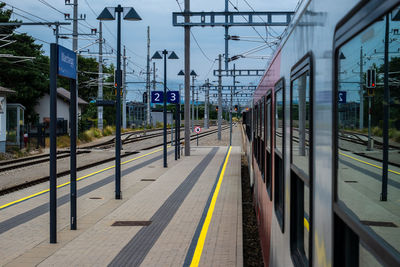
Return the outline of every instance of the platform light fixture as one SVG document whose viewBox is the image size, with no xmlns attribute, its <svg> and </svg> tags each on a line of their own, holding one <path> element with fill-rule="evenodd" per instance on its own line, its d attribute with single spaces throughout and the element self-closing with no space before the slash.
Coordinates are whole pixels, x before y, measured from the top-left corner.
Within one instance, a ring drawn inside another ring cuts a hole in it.
<svg viewBox="0 0 400 267">
<path fill-rule="evenodd" d="M 115 155 L 115 199 L 121 199 L 121 160 L 120 156 L 121 150 L 121 84 L 122 80 L 121 61 L 121 14 L 124 14 L 123 19 L 130 21 L 138 21 L 142 19 L 138 14 L 133 7 L 122 7 L 120 4 L 116 7 L 107 7 L 103 9 L 103 10 L 97 18 L 98 20 L 105 21 L 115 20 L 116 15 L 117 13 L 117 58 L 116 81 L 117 86 L 116 103 L 116 122 Z"/>
</svg>

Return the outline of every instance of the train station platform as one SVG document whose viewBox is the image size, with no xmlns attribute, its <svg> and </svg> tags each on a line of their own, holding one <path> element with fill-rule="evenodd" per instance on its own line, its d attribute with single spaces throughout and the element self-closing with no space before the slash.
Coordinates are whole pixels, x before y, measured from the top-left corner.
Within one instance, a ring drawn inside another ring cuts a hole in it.
<svg viewBox="0 0 400 267">
<path fill-rule="evenodd" d="M 0 246 L 6 248 L 0 265 L 5 266 L 195 266 L 243 266 L 242 245 L 241 163 L 241 148 L 239 144 L 233 147 L 219 146 L 192 147 L 190 157 L 183 157 L 177 161 L 173 161 L 173 151 L 169 152 L 169 168 L 162 168 L 162 158 L 160 149 L 144 152 L 137 155 L 136 167 L 128 166 L 123 167 L 122 190 L 123 200 L 113 200 L 113 182 L 106 183 L 83 195 L 85 189 L 113 175 L 108 171 L 100 173 L 96 183 L 85 181 L 77 188 L 83 191 L 78 191 L 78 230 L 73 231 L 69 229 L 69 204 L 66 202 L 58 208 L 58 244 L 50 244 L 48 238 L 49 216 L 47 212 L 20 225 L 10 227 L 8 231 L 1 231 L 2 225 L 0 225 Z M 24 207 L 20 207 L 22 215 L 28 213 L 38 205 L 46 205 L 46 198 L 39 196 L 31 203 Z M 68 188 L 61 188 L 59 194 L 63 197 L 68 196 Z M 146 154 L 153 153 L 150 159 L 146 158 Z M 14 241 L 19 234 L 22 240 Z"/>
</svg>

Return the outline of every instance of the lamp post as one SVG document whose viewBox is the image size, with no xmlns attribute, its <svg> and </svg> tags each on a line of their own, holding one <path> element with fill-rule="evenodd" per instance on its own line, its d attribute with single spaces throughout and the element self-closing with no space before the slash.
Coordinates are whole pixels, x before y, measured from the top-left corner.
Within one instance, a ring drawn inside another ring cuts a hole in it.
<svg viewBox="0 0 400 267">
<path fill-rule="evenodd" d="M 163 146 L 164 162 L 164 168 L 167 168 L 167 56 L 169 52 L 170 54 L 168 58 L 169 59 L 179 59 L 175 52 L 171 51 L 170 52 L 164 49 L 162 53 L 164 57 L 164 88 L 163 109 L 163 136 L 164 142 Z M 163 58 L 158 51 L 153 55 L 152 59 L 161 59 Z"/>
<path fill-rule="evenodd" d="M 115 13 L 117 13 L 117 60 L 116 81 L 117 85 L 116 106 L 116 126 L 115 149 L 115 199 L 121 199 L 121 160 L 120 156 L 121 144 L 121 86 L 122 79 L 121 64 L 121 13 L 124 13 L 124 20 L 137 21 L 141 20 L 141 17 L 137 13 L 134 8 L 130 7 L 123 7 L 119 5 L 116 7 L 110 7 L 104 8 L 100 15 L 96 18 L 99 20 L 115 20 Z"/>
<path fill-rule="evenodd" d="M 194 105 L 195 101 L 194 96 L 194 92 L 195 82 L 194 84 L 195 78 L 197 75 L 193 69 L 190 73 L 190 76 L 192 76 L 192 122 L 191 120 L 192 133 L 194 130 Z"/>
</svg>

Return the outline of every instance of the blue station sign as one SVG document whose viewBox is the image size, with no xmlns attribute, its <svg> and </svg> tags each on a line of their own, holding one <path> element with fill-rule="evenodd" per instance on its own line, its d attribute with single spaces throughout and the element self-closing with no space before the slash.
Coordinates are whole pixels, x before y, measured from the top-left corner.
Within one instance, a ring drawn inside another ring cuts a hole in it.
<svg viewBox="0 0 400 267">
<path fill-rule="evenodd" d="M 75 81 L 77 77 L 76 66 L 76 53 L 62 46 L 58 45 L 58 72 L 57 70 L 58 75 L 66 78 L 75 79 Z"/>
<path fill-rule="evenodd" d="M 167 94 L 167 102 L 169 103 L 178 104 L 180 99 L 179 95 L 179 91 L 168 91 Z"/>
<path fill-rule="evenodd" d="M 163 103 L 164 99 L 164 92 L 162 91 L 152 91 L 151 94 L 151 103 Z"/>
</svg>

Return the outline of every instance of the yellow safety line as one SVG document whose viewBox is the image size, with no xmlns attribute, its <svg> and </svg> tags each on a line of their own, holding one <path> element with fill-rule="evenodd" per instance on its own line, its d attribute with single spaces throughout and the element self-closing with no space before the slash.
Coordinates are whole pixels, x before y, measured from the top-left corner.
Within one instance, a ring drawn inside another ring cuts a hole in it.
<svg viewBox="0 0 400 267">
<path fill-rule="evenodd" d="M 23 201 L 27 200 L 34 197 L 41 195 L 50 191 L 50 189 L 46 189 L 44 190 L 39 192 L 20 199 L 10 202 L 1 206 L 0 205 L 0 210 Z M 103 169 L 86 175 L 81 177 L 76 180 L 78 181 L 84 179 L 97 174 L 113 168 L 116 166 L 114 165 L 111 166 Z M 157 150 L 150 152 L 135 158 L 126 161 L 121 163 L 121 165 L 128 163 L 132 161 L 137 160 L 139 159 L 163 150 L 164 149 L 157 149 Z M 70 182 L 67 182 L 57 186 L 57 188 L 61 188 L 66 186 L 70 184 Z"/>
<path fill-rule="evenodd" d="M 309 224 L 308 220 L 304 217 L 304 225 L 309 233 L 310 230 L 309 229 Z"/>
<path fill-rule="evenodd" d="M 380 169 L 382 169 L 382 167 L 365 161 L 358 159 L 349 155 L 345 154 L 341 152 L 339 152 L 339 154 L 354 160 L 367 165 Z M 394 173 L 395 174 L 400 175 L 400 172 L 394 171 L 389 169 L 388 172 Z"/>
<path fill-rule="evenodd" d="M 193 267 L 197 267 L 199 264 L 207 233 L 212 217 L 216 202 L 219 192 L 224 175 L 232 147 L 230 147 L 223 166 L 220 176 L 215 190 L 208 210 L 207 215 L 202 228 L 196 247 L 190 266 Z"/>
</svg>

